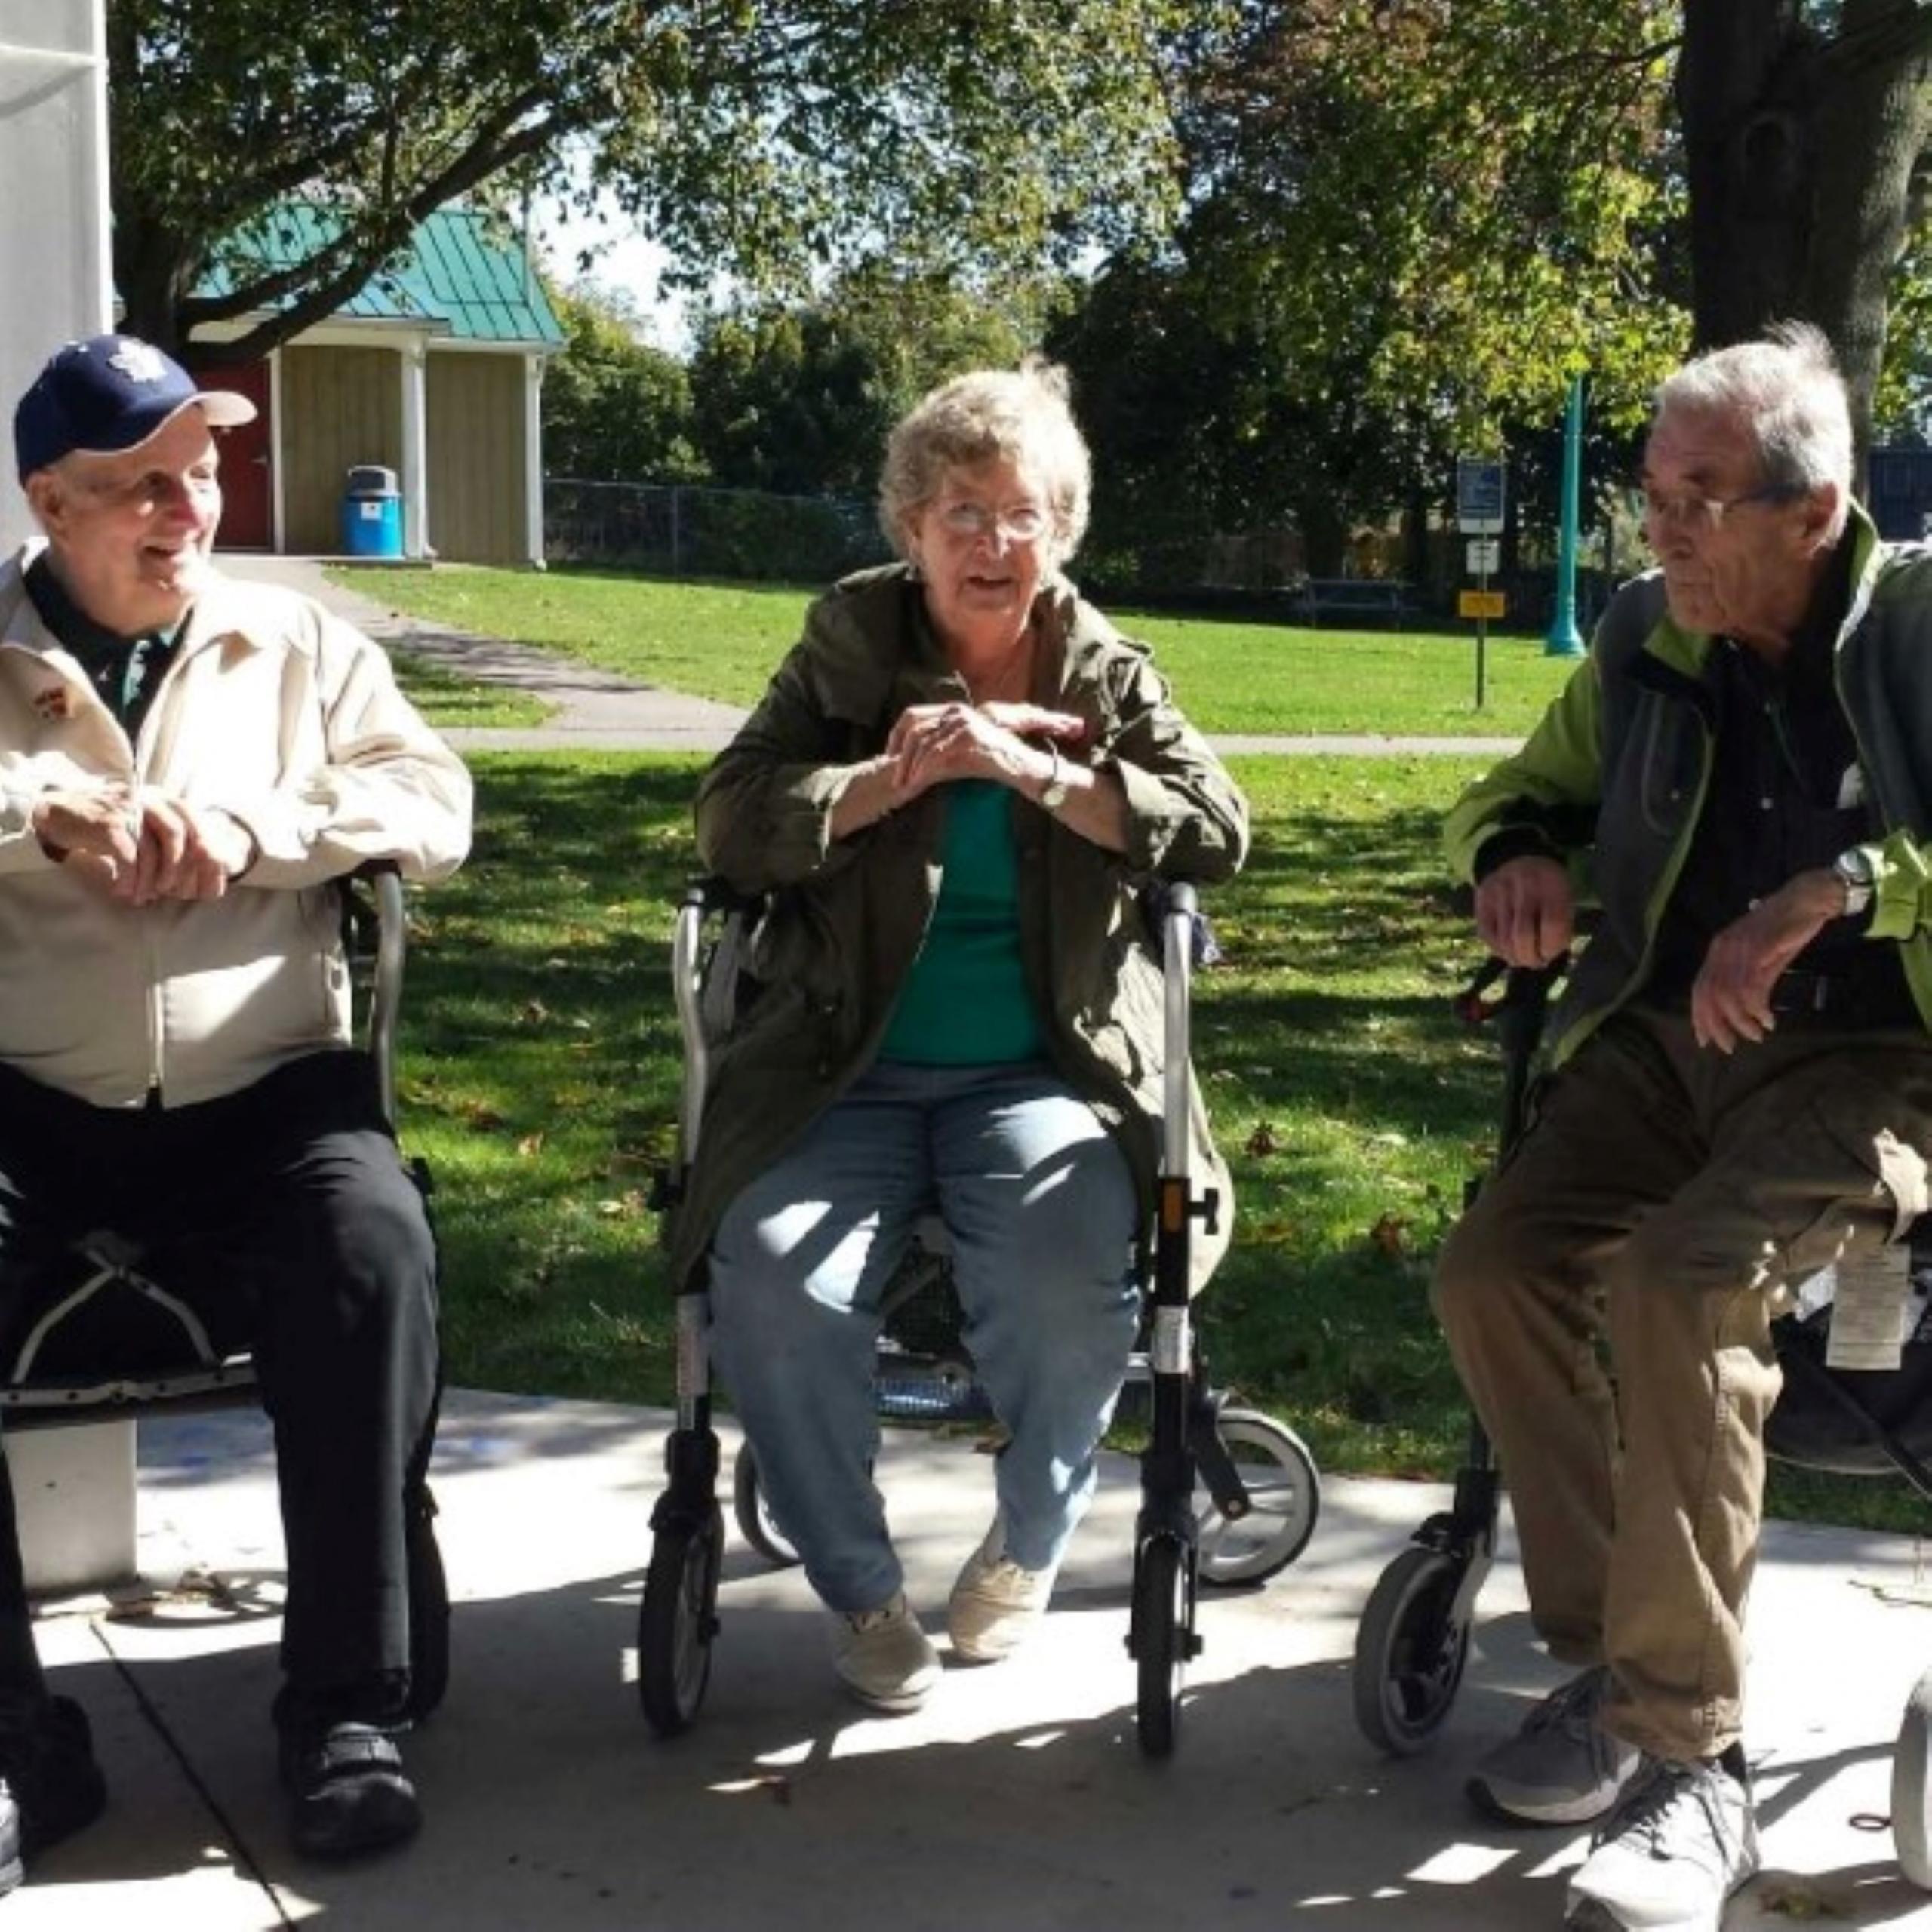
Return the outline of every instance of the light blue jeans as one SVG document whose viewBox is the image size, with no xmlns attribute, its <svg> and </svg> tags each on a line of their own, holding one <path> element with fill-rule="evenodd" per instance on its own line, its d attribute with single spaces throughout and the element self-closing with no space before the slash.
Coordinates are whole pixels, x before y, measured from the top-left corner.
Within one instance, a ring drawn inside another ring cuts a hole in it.
<svg viewBox="0 0 1932 1932">
<path fill-rule="evenodd" d="M 1097 1448 L 1116 1398 L 1137 1325 L 1139 1300 L 1130 1269 L 1137 1209 L 1127 1160 L 1088 1106 L 1041 1064 L 958 1069 L 878 1063 L 817 1121 L 800 1143 L 738 1195 L 721 1220 L 709 1258 L 713 1357 L 755 1451 L 771 1512 L 799 1552 L 810 1582 L 829 1607 L 851 1614 L 880 1607 L 902 1587 L 902 1574 L 872 1474 L 879 1434 L 871 1394 L 881 1298 L 920 1215 L 937 1210 L 949 1231 L 967 1342 L 988 1397 L 1011 1435 L 995 1473 L 1006 1553 L 1029 1571 L 1055 1567 L 1093 1492 Z"/>
</svg>

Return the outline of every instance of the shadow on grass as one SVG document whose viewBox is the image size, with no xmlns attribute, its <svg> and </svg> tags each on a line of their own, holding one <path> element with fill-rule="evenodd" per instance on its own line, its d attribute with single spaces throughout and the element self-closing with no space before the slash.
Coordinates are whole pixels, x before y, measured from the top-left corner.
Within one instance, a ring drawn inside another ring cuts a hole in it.
<svg viewBox="0 0 1932 1932">
<path fill-rule="evenodd" d="M 1195 1057 L 1236 1183 L 1235 1244 L 1203 1309 L 1217 1377 L 1296 1423 L 1330 1469 L 1444 1475 L 1460 1454 L 1467 1416 L 1426 1302 L 1428 1270 L 1470 1175 L 1493 1154 L 1501 1069 L 1494 1041 L 1457 1021 L 1451 1002 L 1478 961 L 1467 920 L 1443 881 L 1436 851 L 1441 774 L 1383 761 L 1244 761 L 1256 811 L 1255 854 L 1244 874 L 1208 898 L 1229 963 L 1198 979 Z M 695 862 L 688 827 L 695 760 L 615 756 L 481 759 L 476 856 L 455 880 L 417 900 L 403 1065 L 405 1140 L 432 1160 L 446 1263 L 446 1335 L 455 1380 L 503 1389 L 663 1403 L 672 1392 L 670 1311 L 648 1189 L 672 1152 L 679 1056 L 667 963 L 675 908 Z M 1773 1492 L 1803 1514 L 1912 1527 L 1917 1513 L 1897 1486 L 1807 1480 Z"/>
</svg>

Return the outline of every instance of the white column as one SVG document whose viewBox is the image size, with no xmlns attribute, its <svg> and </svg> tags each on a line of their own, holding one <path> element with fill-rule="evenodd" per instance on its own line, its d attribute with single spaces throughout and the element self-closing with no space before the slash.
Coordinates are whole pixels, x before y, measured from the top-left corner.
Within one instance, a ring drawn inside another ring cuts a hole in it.
<svg viewBox="0 0 1932 1932">
<path fill-rule="evenodd" d="M 426 442 L 426 346 L 418 339 L 405 345 L 402 352 L 402 398 L 403 450 L 400 483 L 402 495 L 404 551 L 406 556 L 418 559 L 433 554 L 429 540 L 428 465 Z"/>
<path fill-rule="evenodd" d="M 0 259 L 11 270 L 0 278 L 0 417 L 10 423 L 14 404 L 51 353 L 64 341 L 102 332 L 112 325 L 103 0 L 0 0 Z M 0 466 L 0 543 L 10 548 L 29 533 L 32 521 L 15 484 L 10 446 Z"/>
<path fill-rule="evenodd" d="M 534 568 L 545 568 L 543 500 L 543 466 L 541 423 L 541 389 L 546 357 L 532 352 L 525 356 L 525 408 L 527 508 L 526 546 L 528 561 Z"/>
</svg>

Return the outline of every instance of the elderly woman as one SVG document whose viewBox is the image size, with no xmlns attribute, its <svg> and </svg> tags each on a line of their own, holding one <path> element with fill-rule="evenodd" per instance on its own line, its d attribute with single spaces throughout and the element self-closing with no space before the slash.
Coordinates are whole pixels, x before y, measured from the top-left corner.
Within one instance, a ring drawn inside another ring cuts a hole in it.
<svg viewBox="0 0 1932 1932">
<path fill-rule="evenodd" d="M 909 1607 L 872 1469 L 878 1437 L 870 1392 L 881 1296 L 919 1217 L 937 1209 L 950 1232 L 968 1346 L 1009 1439 L 995 1466 L 996 1515 L 952 1589 L 947 1619 L 955 1657 L 980 1663 L 1005 1657 L 1038 1621 L 1095 1479 L 1095 1458 L 1137 1327 L 1131 1257 L 1147 1224 L 1158 1153 L 1162 1046 L 1158 968 L 1143 946 L 1136 890 L 1151 877 L 1214 881 L 1235 870 L 1247 847 L 1246 804 L 1140 648 L 1121 638 L 1060 574 L 1085 528 L 1090 466 L 1059 370 L 966 374 L 926 397 L 891 435 L 881 483 L 881 519 L 903 562 L 850 577 L 817 603 L 759 706 L 702 782 L 696 815 L 703 862 L 739 888 L 771 895 L 752 961 L 761 991 L 718 1051 L 700 1150 L 672 1247 L 676 1278 L 707 1271 L 715 1358 L 758 1455 L 769 1502 L 831 1614 L 835 1667 L 860 1700 L 886 1712 L 915 1709 L 939 1678 L 939 1657 Z"/>
</svg>

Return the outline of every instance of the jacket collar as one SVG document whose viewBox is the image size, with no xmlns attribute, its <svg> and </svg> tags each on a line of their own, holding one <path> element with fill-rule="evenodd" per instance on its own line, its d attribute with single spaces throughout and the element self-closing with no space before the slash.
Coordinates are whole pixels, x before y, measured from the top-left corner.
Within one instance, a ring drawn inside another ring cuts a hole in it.
<svg viewBox="0 0 1932 1932">
<path fill-rule="evenodd" d="M 277 642 L 296 649 L 307 648 L 303 637 L 290 635 L 275 616 L 278 594 L 272 588 L 230 579 L 211 567 L 202 590 L 188 613 L 181 635 L 178 653 L 183 658 L 212 641 L 232 638 L 256 650 Z M 23 583 L 26 567 L 48 547 L 44 537 L 30 539 L 14 556 L 0 565 L 0 641 L 45 656 L 62 648 L 44 623 Z"/>
<path fill-rule="evenodd" d="M 817 665 L 821 700 L 829 714 L 850 722 L 879 725 L 907 705 L 963 697 L 964 682 L 952 668 L 930 621 L 919 580 L 906 565 L 893 564 L 844 578 L 825 605 L 826 627 Z M 1043 645 L 1055 660 L 1052 691 L 1065 691 L 1081 662 L 1115 635 L 1102 617 L 1081 601 L 1069 581 L 1056 572 L 1042 582 L 1033 611 Z"/>
</svg>

